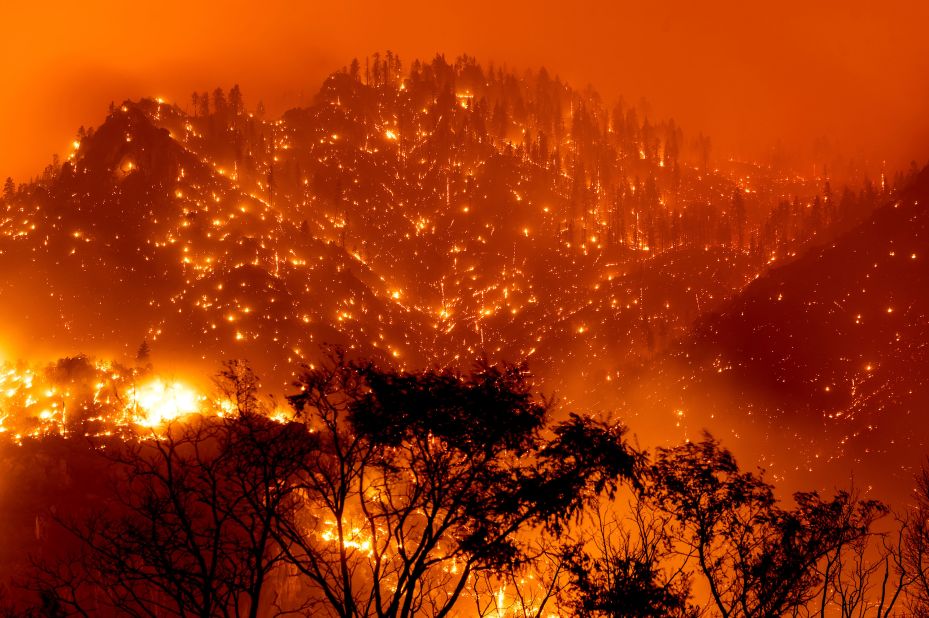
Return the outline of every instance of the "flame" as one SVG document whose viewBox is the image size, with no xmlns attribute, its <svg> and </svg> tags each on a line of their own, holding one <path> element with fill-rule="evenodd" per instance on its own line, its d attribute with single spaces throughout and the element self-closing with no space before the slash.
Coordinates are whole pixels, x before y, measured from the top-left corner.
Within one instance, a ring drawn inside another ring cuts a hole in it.
<svg viewBox="0 0 929 618">
<path fill-rule="evenodd" d="M 154 427 L 184 415 L 194 413 L 199 409 L 202 398 L 194 390 L 182 383 L 174 381 L 165 382 L 157 378 L 141 386 L 136 390 L 134 402 L 139 414 L 138 424 L 148 427 Z"/>
<path fill-rule="evenodd" d="M 369 533 L 360 526 L 353 526 L 343 519 L 343 524 L 342 547 L 348 550 L 357 550 L 369 556 L 373 555 L 373 548 L 372 539 Z M 319 536 L 324 541 L 328 543 L 338 543 L 339 539 L 338 529 L 335 521 L 327 520 L 325 523 L 327 527 Z"/>
</svg>

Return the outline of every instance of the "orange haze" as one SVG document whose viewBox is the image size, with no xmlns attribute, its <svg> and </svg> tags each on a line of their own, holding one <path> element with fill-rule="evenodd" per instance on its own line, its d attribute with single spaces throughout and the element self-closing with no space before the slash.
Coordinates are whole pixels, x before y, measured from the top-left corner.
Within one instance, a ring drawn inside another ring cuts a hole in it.
<svg viewBox="0 0 929 618">
<path fill-rule="evenodd" d="M 891 169 L 907 166 L 912 158 L 923 164 L 929 156 L 929 42 L 924 31 L 929 19 L 929 3 L 918 0 L 784 0 L 773 2 L 665 0 L 661 2 L 606 0 L 555 3 L 547 1 L 381 2 L 295 0 L 204 2 L 165 0 L 154 2 L 45 2 L 6 0 L 0 37 L 0 174 L 23 181 L 42 170 L 54 153 L 64 153 L 78 126 L 99 124 L 110 101 L 156 95 L 187 105 L 190 91 L 240 83 L 250 106 L 262 99 L 273 113 L 309 100 L 325 75 L 357 56 L 390 48 L 407 60 L 443 52 L 451 59 L 461 53 L 522 68 L 543 65 L 579 87 L 591 83 L 610 100 L 623 94 L 630 103 L 646 97 L 655 116 L 672 116 L 692 135 L 702 130 L 713 136 L 715 153 L 758 157 L 779 140 L 808 166 L 829 156 L 811 146 L 822 137 L 847 156 L 869 159 L 872 169 L 884 158 Z"/>
</svg>

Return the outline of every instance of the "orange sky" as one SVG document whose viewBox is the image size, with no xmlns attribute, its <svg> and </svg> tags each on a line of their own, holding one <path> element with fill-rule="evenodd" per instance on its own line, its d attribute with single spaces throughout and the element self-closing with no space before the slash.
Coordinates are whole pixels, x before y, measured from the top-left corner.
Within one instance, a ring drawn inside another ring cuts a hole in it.
<svg viewBox="0 0 929 618">
<path fill-rule="evenodd" d="M 807 146 L 817 137 L 826 136 L 846 153 L 904 167 L 914 157 L 922 165 L 929 159 L 929 99 L 929 3 L 919 0 L 788 0 L 756 2 L 741 0 L 672 0 L 632 3 L 621 0 L 576 0 L 572 2 L 464 0 L 460 2 L 316 0 L 205 3 L 194 0 L 44 2 L 6 0 L 0 40 L 0 175 L 24 180 L 42 170 L 54 152 L 64 153 L 78 126 L 99 124 L 110 101 L 155 94 L 187 105 L 190 92 L 240 82 L 249 105 L 262 98 L 272 112 L 310 99 L 323 77 L 355 56 L 390 48 L 407 60 L 443 51 L 450 59 L 463 52 L 520 67 L 546 66 L 579 87 L 591 83 L 610 99 L 622 94 L 631 102 L 646 96 L 656 116 L 674 116 L 691 135 L 702 129 L 714 137 L 715 152 L 758 153 L 776 141 Z"/>
</svg>

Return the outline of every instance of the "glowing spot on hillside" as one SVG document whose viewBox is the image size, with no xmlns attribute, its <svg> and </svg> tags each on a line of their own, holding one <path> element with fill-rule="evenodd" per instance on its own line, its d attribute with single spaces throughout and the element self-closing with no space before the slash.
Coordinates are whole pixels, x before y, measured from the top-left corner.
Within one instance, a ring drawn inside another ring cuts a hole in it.
<svg viewBox="0 0 929 618">
<path fill-rule="evenodd" d="M 196 412 L 199 406 L 199 398 L 196 392 L 186 385 L 174 381 L 166 383 L 160 379 L 156 379 L 138 388 L 135 397 L 135 402 L 139 410 L 140 415 L 139 424 L 148 427 L 154 427 L 184 415 Z"/>
</svg>

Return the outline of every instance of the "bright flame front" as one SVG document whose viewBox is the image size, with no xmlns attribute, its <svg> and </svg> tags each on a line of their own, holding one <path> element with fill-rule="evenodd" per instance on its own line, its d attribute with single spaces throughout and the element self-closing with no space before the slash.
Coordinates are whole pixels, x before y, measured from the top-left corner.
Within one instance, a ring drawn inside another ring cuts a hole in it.
<svg viewBox="0 0 929 618">
<path fill-rule="evenodd" d="M 143 426 L 154 427 L 184 415 L 193 413 L 198 410 L 201 399 L 194 390 L 179 382 L 173 381 L 167 383 L 158 378 L 139 387 L 135 394 L 135 406 L 138 411 L 138 423 Z"/>
</svg>

